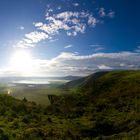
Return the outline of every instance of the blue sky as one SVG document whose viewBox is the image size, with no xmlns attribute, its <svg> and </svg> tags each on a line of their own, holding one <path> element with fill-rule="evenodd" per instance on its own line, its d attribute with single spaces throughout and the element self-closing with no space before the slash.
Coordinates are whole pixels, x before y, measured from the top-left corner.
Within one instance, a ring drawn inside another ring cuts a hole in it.
<svg viewBox="0 0 140 140">
<path fill-rule="evenodd" d="M 94 72 L 94 71 L 112 69 L 110 70 L 119 69 L 139 69 L 140 54 L 140 35 L 139 37 L 140 29 L 140 8 L 139 10 L 140 0 L 131 0 L 127 1 L 117 0 L 113 1 L 113 0 L 61 0 L 26 0 L 22 1 L 16 0 L 8 1 L 10 0 L 0 1 L 0 16 L 1 20 L 0 25 L 0 29 L 1 33 L 0 38 L 0 76 L 51 76 L 55 75 L 59 76 L 66 75 L 87 75 Z M 24 57 L 28 55 L 30 58 L 24 60 Z M 27 61 L 30 60 L 30 64 L 27 64 L 23 61 Z M 19 54 L 25 54 L 25 56 L 19 57 Z M 22 67 L 22 70 L 16 67 Z M 18 61 L 21 61 L 20 66 Z"/>
</svg>

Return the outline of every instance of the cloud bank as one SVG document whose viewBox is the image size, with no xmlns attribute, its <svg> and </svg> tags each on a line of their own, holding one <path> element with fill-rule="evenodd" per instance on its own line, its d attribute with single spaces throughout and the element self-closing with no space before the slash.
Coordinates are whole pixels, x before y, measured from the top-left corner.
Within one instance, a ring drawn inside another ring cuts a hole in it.
<svg viewBox="0 0 140 140">
<path fill-rule="evenodd" d="M 51 76 L 58 75 L 56 76 L 73 75 L 77 75 L 84 76 L 96 72 L 94 71 L 105 70 L 118 70 L 116 69 L 123 70 L 129 69 L 131 70 L 135 70 L 140 69 L 140 63 L 139 65 L 140 59 L 140 54 L 138 53 L 129 52 L 109 53 L 96 53 L 89 55 L 81 55 L 77 53 L 63 52 L 57 56 L 49 60 L 33 59 L 32 62 L 33 71 L 32 74 L 36 76 Z M 11 69 L 1 69 L 0 71 L 0 75 L 3 75 L 7 73 L 7 71 L 10 75 L 15 76 L 16 72 Z"/>
</svg>

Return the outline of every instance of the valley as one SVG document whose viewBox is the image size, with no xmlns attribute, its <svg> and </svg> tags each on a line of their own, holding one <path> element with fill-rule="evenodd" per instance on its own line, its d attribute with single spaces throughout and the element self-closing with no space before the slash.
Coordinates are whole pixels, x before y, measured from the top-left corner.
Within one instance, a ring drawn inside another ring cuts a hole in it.
<svg viewBox="0 0 140 140">
<path fill-rule="evenodd" d="M 60 139 L 77 140 L 89 140 L 93 139 L 97 140 L 101 139 L 105 140 L 120 139 L 138 139 L 140 136 L 139 134 L 140 130 L 139 124 L 140 122 L 140 108 L 139 110 L 140 102 L 140 71 L 114 71 L 110 72 L 98 72 L 78 80 L 71 81 L 61 85 L 57 86 L 43 88 L 35 91 L 31 90 L 33 92 L 32 97 L 37 94 L 36 98 L 41 99 L 40 102 L 44 102 L 42 105 L 36 102 L 29 101 L 29 89 L 24 91 L 21 96 L 27 96 L 27 98 L 15 99 L 19 91 L 12 97 L 9 95 L 1 93 L 0 96 L 0 139 L 9 140 L 7 139 L 14 140 L 43 140 L 56 140 Z M 47 97 L 45 100 L 45 96 Z M 48 105 L 47 100 L 49 103 Z"/>
</svg>

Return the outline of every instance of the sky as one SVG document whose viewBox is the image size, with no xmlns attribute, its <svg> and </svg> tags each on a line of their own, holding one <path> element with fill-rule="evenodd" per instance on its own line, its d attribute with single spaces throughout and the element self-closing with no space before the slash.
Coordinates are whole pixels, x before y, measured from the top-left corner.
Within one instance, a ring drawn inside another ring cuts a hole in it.
<svg viewBox="0 0 140 140">
<path fill-rule="evenodd" d="M 5 0 L 0 2 L 0 47 L 0 76 L 60 76 L 73 75 L 84 76 L 102 70 L 115 70 L 134 69 L 132 70 L 140 69 L 140 19 L 140 7 L 139 9 L 140 1 L 138 0 L 124 0 L 126 1 L 118 0 L 23 0 Z"/>
</svg>

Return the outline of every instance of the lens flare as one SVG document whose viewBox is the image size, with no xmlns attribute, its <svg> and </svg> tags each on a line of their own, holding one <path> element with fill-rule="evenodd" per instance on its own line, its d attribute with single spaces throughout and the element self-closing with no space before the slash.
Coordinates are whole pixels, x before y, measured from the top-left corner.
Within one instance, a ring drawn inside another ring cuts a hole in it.
<svg viewBox="0 0 140 140">
<path fill-rule="evenodd" d="M 11 57 L 10 62 L 13 70 L 17 72 L 20 72 L 22 74 L 27 74 L 31 73 L 33 69 L 32 68 L 32 58 L 30 53 L 23 50 L 19 50 L 15 52 Z"/>
</svg>

